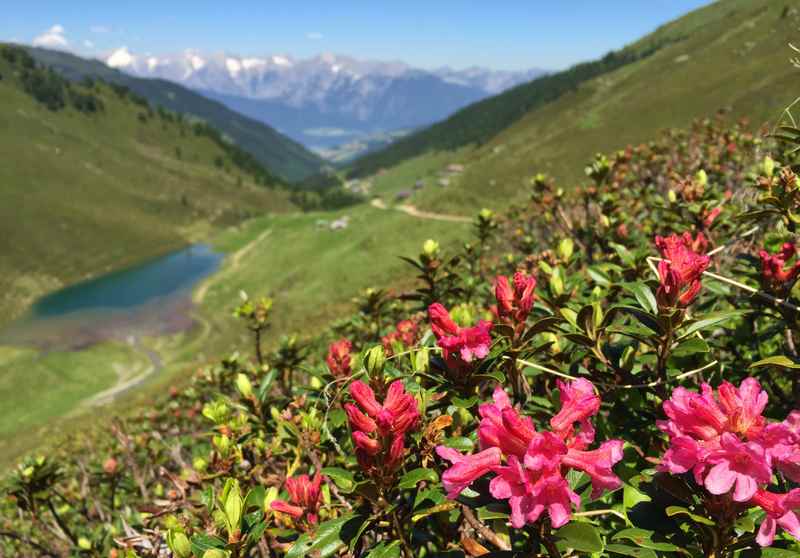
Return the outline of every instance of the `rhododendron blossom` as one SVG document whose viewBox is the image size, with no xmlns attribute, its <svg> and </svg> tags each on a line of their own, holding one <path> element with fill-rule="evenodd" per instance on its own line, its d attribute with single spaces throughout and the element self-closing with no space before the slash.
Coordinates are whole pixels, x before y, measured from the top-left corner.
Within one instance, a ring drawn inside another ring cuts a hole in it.
<svg viewBox="0 0 800 558">
<path fill-rule="evenodd" d="M 485 358 L 489 352 L 491 344 L 490 330 L 493 324 L 482 319 L 476 326 L 463 328 L 458 326 L 452 319 L 448 311 L 440 303 L 433 303 L 428 309 L 432 330 L 437 339 L 437 343 L 442 350 L 444 359 L 449 368 L 460 371 L 468 370 L 473 360 Z"/>
<path fill-rule="evenodd" d="M 521 272 L 516 272 L 513 277 L 513 285 L 505 275 L 496 276 L 494 290 L 497 303 L 497 314 L 499 319 L 516 324 L 523 324 L 532 309 L 535 297 L 534 292 L 536 285 L 536 278 Z"/>
<path fill-rule="evenodd" d="M 346 339 L 340 339 L 329 346 L 328 354 L 326 358 L 326 362 L 331 374 L 335 377 L 345 377 L 350 375 L 351 371 L 351 353 L 352 345 L 350 341 Z"/>
<path fill-rule="evenodd" d="M 353 441 L 356 447 L 356 456 L 361 467 L 367 474 L 374 475 L 393 472 L 401 465 L 405 453 L 404 436 L 406 432 L 416 429 L 420 420 L 420 415 L 417 402 L 413 395 L 406 393 L 402 382 L 398 380 L 389 385 L 384 403 L 380 404 L 376 399 L 374 391 L 362 381 L 355 381 L 350 387 L 350 393 L 357 404 L 348 403 L 344 405 L 352 431 Z"/>
<path fill-rule="evenodd" d="M 708 243 L 703 234 L 699 232 L 695 239 L 687 232 L 680 236 L 674 234 L 668 237 L 656 236 L 655 243 L 661 254 L 663 259 L 659 262 L 658 269 L 660 284 L 656 294 L 659 305 L 667 308 L 688 306 L 696 297 L 700 291 L 702 273 L 708 268 L 710 261 L 709 256 L 702 254 L 708 247 Z"/>
<path fill-rule="evenodd" d="M 419 329 L 417 322 L 410 320 L 403 320 L 397 323 L 395 330 L 382 337 L 381 342 L 385 351 L 388 356 L 392 356 L 396 343 L 405 348 L 411 347 L 416 343 Z"/>
<path fill-rule="evenodd" d="M 673 474 L 681 474 L 691 471 L 696 482 L 714 495 L 730 494 L 733 501 L 761 506 L 768 513 L 759 535 L 759 544 L 770 545 L 775 532 L 775 525 L 779 525 L 795 536 L 800 533 L 793 510 L 800 507 L 799 491 L 783 495 L 765 491 L 776 471 L 793 480 L 797 480 L 800 462 L 800 411 L 794 411 L 783 423 L 768 423 L 763 414 L 769 397 L 755 378 L 745 378 L 738 388 L 727 382 L 721 383 L 716 394 L 709 384 L 702 384 L 700 394 L 681 387 L 674 389 L 671 399 L 664 402 L 663 409 L 669 420 L 657 422 L 658 427 L 670 437 L 670 446 L 663 456 L 660 469 Z"/>
<path fill-rule="evenodd" d="M 794 264 L 787 267 L 787 262 L 796 255 L 796 249 L 794 245 L 788 242 L 783 244 L 780 251 L 775 254 L 771 254 L 765 250 L 760 250 L 759 254 L 761 261 L 761 268 L 762 282 L 766 288 L 776 293 L 782 294 L 791 288 L 800 273 L 800 258 Z"/>
<path fill-rule="evenodd" d="M 289 502 L 278 499 L 271 501 L 271 509 L 291 516 L 296 519 L 304 518 L 311 525 L 318 523 L 318 512 L 321 501 L 321 484 L 324 477 L 319 472 L 312 478 L 305 474 L 286 479 L 285 486 L 289 496 Z"/>
<path fill-rule="evenodd" d="M 557 528 L 570 521 L 572 506 L 579 507 L 580 499 L 567 482 L 565 475 L 571 469 L 582 470 L 590 476 L 595 498 L 604 491 L 618 489 L 622 484 L 611 468 L 622 459 L 623 441 L 610 439 L 595 450 L 585 451 L 594 441 L 594 429 L 589 419 L 599 411 L 600 401 L 590 381 L 580 379 L 567 384 L 559 381 L 562 409 L 550 421 L 551 431 L 537 431 L 530 417 L 522 416 L 512 405 L 506 392 L 498 385 L 493 394 L 494 402 L 481 405 L 478 410 L 481 417 L 478 434 L 481 451 L 472 455 L 465 455 L 444 446 L 437 447 L 438 455 L 454 464 L 441 477 L 449 498 L 454 498 L 475 480 L 488 473 L 495 473 L 488 488 L 495 499 L 508 500 L 511 508 L 511 525 L 516 528 L 536 522 L 546 510 L 553 527 Z"/>
</svg>

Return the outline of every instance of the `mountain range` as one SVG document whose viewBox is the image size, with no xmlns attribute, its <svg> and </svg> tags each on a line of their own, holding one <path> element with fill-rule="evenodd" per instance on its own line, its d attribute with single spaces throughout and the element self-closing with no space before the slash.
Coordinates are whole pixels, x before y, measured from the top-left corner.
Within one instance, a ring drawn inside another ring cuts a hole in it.
<svg viewBox="0 0 800 558">
<path fill-rule="evenodd" d="M 412 129 L 431 124 L 474 102 L 545 74 L 540 68 L 521 71 L 496 71 L 475 67 L 459 70 L 445 67 L 434 70 L 421 70 L 400 62 L 365 61 L 345 56 L 325 54 L 305 59 L 279 54 L 261 57 L 244 57 L 225 54 L 205 54 L 191 50 L 175 55 L 141 56 L 121 47 L 105 58 L 106 65 L 135 76 L 169 80 L 193 89 L 247 116 L 266 123 L 307 146 L 318 150 L 387 132 Z"/>
<path fill-rule="evenodd" d="M 219 130 L 226 139 L 247 151 L 274 174 L 288 181 L 296 182 L 318 173 L 325 164 L 324 160 L 266 124 L 235 112 L 224 105 L 177 83 L 162 79 L 143 79 L 111 68 L 99 60 L 82 58 L 67 52 L 38 48 L 26 47 L 27 52 L 39 63 L 53 69 L 67 79 L 80 82 L 86 78 L 101 79 L 106 82 L 126 87 L 152 104 L 183 115 L 192 120 L 204 121 Z"/>
</svg>

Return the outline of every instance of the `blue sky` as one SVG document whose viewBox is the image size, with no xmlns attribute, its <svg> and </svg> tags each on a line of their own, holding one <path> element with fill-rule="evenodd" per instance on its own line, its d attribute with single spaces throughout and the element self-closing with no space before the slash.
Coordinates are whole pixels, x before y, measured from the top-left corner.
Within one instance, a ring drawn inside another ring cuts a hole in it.
<svg viewBox="0 0 800 558">
<path fill-rule="evenodd" d="M 247 55 L 286 53 L 303 58 L 324 52 L 381 60 L 401 60 L 420 67 L 479 65 L 499 69 L 545 68 L 559 69 L 619 47 L 655 29 L 659 25 L 709 2 L 705 0 L 426 0 L 384 1 L 352 0 L 274 1 L 140 0 L 133 2 L 79 0 L 71 2 L 39 0 L 6 7 L 0 20 L 0 39 L 64 47 L 85 55 L 99 56 L 125 45 L 134 53 L 171 53 L 191 49 Z"/>
</svg>

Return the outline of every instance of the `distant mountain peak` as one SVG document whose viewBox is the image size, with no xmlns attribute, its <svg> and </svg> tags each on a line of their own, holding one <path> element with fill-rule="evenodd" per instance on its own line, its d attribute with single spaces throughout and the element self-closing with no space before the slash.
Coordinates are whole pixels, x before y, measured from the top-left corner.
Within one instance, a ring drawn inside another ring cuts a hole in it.
<svg viewBox="0 0 800 558">
<path fill-rule="evenodd" d="M 325 52 L 309 58 L 296 58 L 284 53 L 242 56 L 231 52 L 208 53 L 190 49 L 175 54 L 139 55 L 122 46 L 104 59 L 107 65 L 137 77 L 158 78 L 179 83 L 225 103 L 231 108 L 273 126 L 310 147 L 319 148 L 362 139 L 373 134 L 414 128 L 432 123 L 447 116 L 466 105 L 541 75 L 541 69 L 516 72 L 491 70 L 474 66 L 461 70 L 447 67 L 434 70 L 419 69 L 398 61 L 361 60 L 347 55 Z M 318 130 L 335 130 L 336 134 L 320 134 Z"/>
</svg>

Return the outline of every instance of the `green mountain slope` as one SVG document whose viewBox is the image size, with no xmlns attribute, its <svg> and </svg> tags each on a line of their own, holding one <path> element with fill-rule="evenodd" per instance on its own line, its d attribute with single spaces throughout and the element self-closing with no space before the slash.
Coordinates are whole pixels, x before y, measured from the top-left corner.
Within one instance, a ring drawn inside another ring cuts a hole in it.
<svg viewBox="0 0 800 558">
<path fill-rule="evenodd" d="M 109 67 L 97 60 L 84 59 L 68 53 L 36 48 L 27 48 L 31 55 L 41 63 L 54 69 L 70 80 L 78 81 L 88 76 L 128 87 L 134 92 L 148 100 L 151 104 L 203 120 L 220 131 L 238 146 L 252 154 L 260 163 L 278 175 L 290 181 L 298 181 L 317 173 L 325 164 L 324 160 L 301 145 L 266 125 L 229 109 L 220 103 L 209 99 L 182 86 L 165 80 L 136 78 Z"/>
<path fill-rule="evenodd" d="M 0 45 L 0 197 L 0 323 L 10 320 L 37 296 L 68 283 L 178 247 L 217 228 L 234 224 L 249 216 L 293 209 L 286 190 L 263 185 L 269 176 L 242 153 L 217 140 L 206 126 L 193 125 L 169 113 L 154 111 L 137 98 L 98 82 L 91 88 L 70 85 L 55 74 L 33 67 L 33 61 L 20 49 Z M 255 178 L 236 163 L 258 173 Z"/>
<path fill-rule="evenodd" d="M 688 125 L 692 119 L 712 116 L 722 108 L 732 117 L 748 117 L 756 124 L 774 122 L 799 93 L 797 70 L 788 63 L 790 41 L 795 40 L 799 13 L 782 3 L 765 0 L 722 0 L 678 19 L 613 55 L 530 83 L 467 108 L 446 121 L 404 139 L 386 149 L 355 162 L 348 171 L 354 176 L 376 175 L 374 192 L 385 194 L 407 189 L 416 179 L 435 178 L 448 162 L 461 162 L 465 168 L 446 188 L 431 187 L 414 194 L 409 202 L 439 209 L 475 208 L 515 196 L 526 178 L 539 170 L 569 181 L 581 180 L 579 170 L 597 152 L 623 148 L 628 144 L 646 141 L 663 128 Z"/>
</svg>

